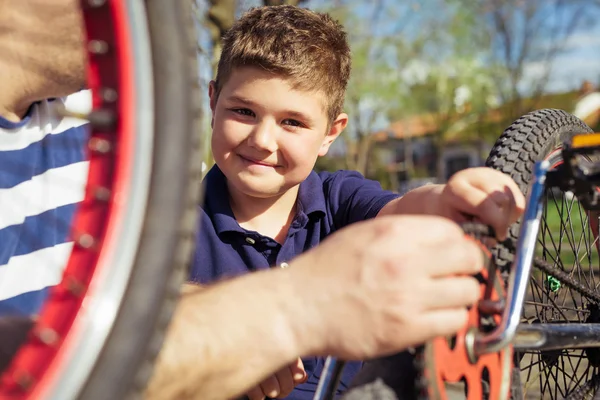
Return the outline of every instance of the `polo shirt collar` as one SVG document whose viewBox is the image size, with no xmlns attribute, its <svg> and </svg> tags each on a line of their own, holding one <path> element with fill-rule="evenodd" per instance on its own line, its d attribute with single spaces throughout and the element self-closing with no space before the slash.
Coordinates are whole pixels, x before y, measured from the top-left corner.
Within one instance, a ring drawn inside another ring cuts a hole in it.
<svg viewBox="0 0 600 400">
<path fill-rule="evenodd" d="M 311 172 L 308 177 L 300 184 L 298 197 L 301 208 L 301 212 L 305 213 L 308 217 L 312 214 L 326 214 L 326 204 L 323 187 L 323 182 L 316 172 L 312 171 Z"/>
<path fill-rule="evenodd" d="M 229 196 L 225 176 L 215 163 L 209 171 L 204 179 L 205 189 L 204 187 L 206 211 L 212 220 L 217 234 L 220 235 L 225 232 L 235 232 L 246 233 L 236 220 L 230 205 Z"/>
<path fill-rule="evenodd" d="M 216 163 L 209 171 L 204 179 L 206 211 L 212 219 L 217 235 L 227 232 L 232 232 L 247 233 L 239 224 L 236 220 L 230 205 L 228 189 L 225 175 L 221 172 Z M 323 191 L 323 183 L 317 173 L 312 170 L 308 177 L 300 184 L 298 197 L 299 203 L 298 215 L 310 217 L 313 213 L 316 217 L 319 214 L 325 215 L 326 211 L 326 206 L 325 197 Z"/>
</svg>

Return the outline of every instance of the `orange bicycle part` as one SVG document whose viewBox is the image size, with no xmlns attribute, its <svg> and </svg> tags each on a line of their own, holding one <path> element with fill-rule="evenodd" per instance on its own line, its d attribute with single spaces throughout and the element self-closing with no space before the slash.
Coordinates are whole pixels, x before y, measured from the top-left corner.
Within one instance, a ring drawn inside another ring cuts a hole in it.
<svg viewBox="0 0 600 400">
<path fill-rule="evenodd" d="M 467 350 L 466 342 L 469 334 L 483 329 L 482 321 L 490 316 L 482 314 L 479 307 L 472 307 L 469 311 L 467 323 L 452 340 L 441 337 L 433 340 L 425 345 L 424 354 L 424 373 L 427 397 L 431 400 L 449 400 L 452 393 L 459 391 L 466 395 L 466 400 L 480 400 L 485 398 L 491 400 L 506 400 L 510 389 L 511 382 L 510 378 L 513 365 L 513 351 L 511 345 L 499 352 L 481 355 L 477 360 L 471 360 Z M 488 276 L 488 270 L 481 272 L 480 299 L 490 301 L 499 304 L 506 297 L 500 274 L 496 273 L 492 289 L 486 292 Z M 500 323 L 501 314 L 491 316 L 496 324 Z M 484 396 L 483 386 L 487 386 L 488 397 Z"/>
<path fill-rule="evenodd" d="M 600 147 L 600 133 L 591 133 L 589 134 L 584 134 L 574 135 L 571 140 L 571 144 L 572 148 L 576 148 L 579 149 L 588 147 L 592 148 L 596 148 Z"/>
</svg>

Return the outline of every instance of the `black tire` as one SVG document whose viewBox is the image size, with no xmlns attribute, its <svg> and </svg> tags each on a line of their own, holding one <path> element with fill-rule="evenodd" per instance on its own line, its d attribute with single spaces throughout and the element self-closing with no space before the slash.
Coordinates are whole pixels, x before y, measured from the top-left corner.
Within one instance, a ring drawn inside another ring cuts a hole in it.
<svg viewBox="0 0 600 400">
<path fill-rule="evenodd" d="M 560 153 L 552 153 L 575 134 L 591 133 L 592 131 L 587 125 L 576 117 L 562 110 L 546 109 L 530 113 L 520 118 L 504 131 L 493 147 L 485 165 L 508 174 L 517 184 L 524 194 L 528 192 L 533 169 L 535 163 L 545 159 L 551 154 L 553 158 L 560 157 Z M 498 245 L 494 250 L 497 263 L 506 279 L 515 254 L 510 249 L 502 245 Z M 524 355 L 516 355 L 511 392 L 511 399 L 520 400 L 524 396 L 520 373 L 521 362 Z M 518 221 L 510 227 L 509 238 L 516 242 L 520 225 Z M 533 284 L 528 288 L 528 294 L 532 290 Z M 532 276 L 531 280 L 537 279 Z"/>
<path fill-rule="evenodd" d="M 527 195 L 534 164 L 542 160 L 555 149 L 561 147 L 564 142 L 576 134 L 589 133 L 593 132 L 587 125 L 576 117 L 562 110 L 552 109 L 543 109 L 525 115 L 517 120 L 503 132 L 494 145 L 484 165 L 503 172 L 511 177 L 517 184 L 523 193 Z M 498 264 L 505 273 L 507 265 L 512 262 L 513 256 L 512 252 L 500 244 L 495 250 Z M 518 221 L 510 227 L 509 238 L 515 241 L 518 237 L 520 225 Z"/>
<path fill-rule="evenodd" d="M 200 87 L 197 77 L 197 62 L 196 41 L 191 0 L 164 1 L 160 0 L 145 0 L 153 62 L 155 95 L 154 104 L 155 113 L 154 128 L 156 133 L 148 205 L 132 275 L 112 331 L 79 398 L 87 400 L 103 399 L 110 400 L 122 399 L 128 396 L 139 397 L 151 375 L 153 362 L 159 351 L 183 282 L 187 275 L 187 269 L 194 242 L 197 206 L 200 197 L 201 165 Z"/>
</svg>

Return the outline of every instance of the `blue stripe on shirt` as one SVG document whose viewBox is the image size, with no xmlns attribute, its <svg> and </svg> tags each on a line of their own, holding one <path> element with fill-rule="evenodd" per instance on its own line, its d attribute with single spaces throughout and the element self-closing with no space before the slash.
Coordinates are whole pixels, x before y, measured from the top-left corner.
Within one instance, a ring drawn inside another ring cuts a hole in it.
<svg viewBox="0 0 600 400">
<path fill-rule="evenodd" d="M 88 133 L 85 125 L 68 129 L 58 134 L 48 134 L 41 140 L 33 143 L 24 149 L 5 151 L 0 151 L 0 189 L 5 189 L 13 187 L 45 172 L 50 169 L 62 167 L 86 160 L 86 143 L 88 139 Z"/>
<path fill-rule="evenodd" d="M 68 204 L 42 213 L 34 216 L 28 216 L 22 224 L 8 226 L 0 230 L 0 266 L 7 264 L 11 257 L 28 254 L 32 252 L 67 242 L 73 216 L 78 204 Z"/>
<path fill-rule="evenodd" d="M 49 287 L 35 291 L 24 293 L 14 297 L 0 301 L 0 316 L 19 315 L 34 315 L 38 313 L 48 294 Z"/>
</svg>

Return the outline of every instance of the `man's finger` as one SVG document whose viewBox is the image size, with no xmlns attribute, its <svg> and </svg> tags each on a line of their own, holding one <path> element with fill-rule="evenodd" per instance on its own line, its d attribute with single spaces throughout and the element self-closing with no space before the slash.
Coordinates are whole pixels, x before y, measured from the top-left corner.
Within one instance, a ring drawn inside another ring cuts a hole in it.
<svg viewBox="0 0 600 400">
<path fill-rule="evenodd" d="M 295 383 L 293 377 L 290 367 L 287 366 L 276 372 L 275 377 L 278 382 L 279 388 L 279 392 L 276 398 L 283 398 L 289 395 L 295 387 Z"/>
<path fill-rule="evenodd" d="M 247 392 L 246 396 L 248 400 L 263 400 L 265 399 L 265 395 L 264 395 L 262 390 L 259 386 L 255 386 L 251 390 Z"/>
<path fill-rule="evenodd" d="M 431 280 L 427 293 L 435 293 L 435 296 L 427 296 L 423 306 L 430 310 L 451 309 L 470 306 L 476 303 L 480 296 L 480 284 L 476 278 L 468 276 L 448 276 Z"/>
<path fill-rule="evenodd" d="M 289 369 L 292 375 L 294 382 L 296 385 L 302 383 L 306 381 L 308 377 L 303 365 L 301 358 L 296 358 L 298 359 L 294 363 L 289 366 Z"/>
<path fill-rule="evenodd" d="M 262 390 L 262 393 L 268 397 L 273 398 L 277 398 L 281 390 L 277 378 L 273 375 L 261 382 L 260 386 Z"/>
<path fill-rule="evenodd" d="M 476 242 L 463 236 L 456 240 L 440 246 L 430 249 L 425 248 L 424 251 L 428 251 L 428 256 L 423 259 L 422 270 L 424 273 L 434 278 L 461 274 L 472 275 L 480 272 L 484 264 L 484 258 L 480 247 Z"/>
<path fill-rule="evenodd" d="M 455 334 L 468 323 L 468 312 L 466 308 L 460 307 L 461 308 L 437 310 L 421 313 L 418 318 L 414 322 L 413 326 L 416 331 L 420 332 L 420 338 L 425 341 L 430 340 L 436 337 L 445 336 L 450 336 Z"/>
</svg>

